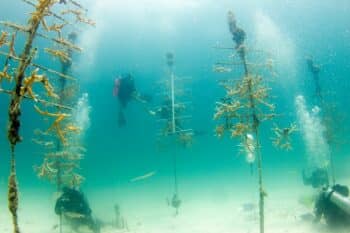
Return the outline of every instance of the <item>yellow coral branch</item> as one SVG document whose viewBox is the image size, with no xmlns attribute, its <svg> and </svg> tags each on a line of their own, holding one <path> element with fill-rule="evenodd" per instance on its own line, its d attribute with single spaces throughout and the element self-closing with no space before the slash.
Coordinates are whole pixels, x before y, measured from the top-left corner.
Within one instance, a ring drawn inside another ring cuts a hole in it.
<svg viewBox="0 0 350 233">
<path fill-rule="evenodd" d="M 6 45 L 7 41 L 8 33 L 4 31 L 2 31 L 0 37 L 0 47 L 2 47 L 5 43 Z"/>
<path fill-rule="evenodd" d="M 52 55 L 53 56 L 58 57 L 61 61 L 61 62 L 65 63 L 66 62 L 71 61 L 71 59 L 68 53 L 64 51 L 58 50 L 47 48 L 45 48 L 45 52 L 47 52 L 47 53 Z"/>
<path fill-rule="evenodd" d="M 65 133 L 60 124 L 64 119 L 70 116 L 69 114 L 61 113 L 52 113 L 45 111 L 40 110 L 35 104 L 34 107 L 37 112 L 42 115 L 56 118 L 52 125 L 51 125 L 47 131 L 51 131 L 51 130 L 55 129 L 56 133 L 60 140 L 63 144 L 66 144 L 67 140 L 64 135 Z"/>
<path fill-rule="evenodd" d="M 43 84 L 48 96 L 55 98 L 59 98 L 57 94 L 54 93 L 53 87 L 49 82 L 46 76 L 42 75 L 38 75 L 37 73 L 39 70 L 38 68 L 34 70 L 30 76 L 25 78 L 23 81 L 23 85 L 21 88 L 20 94 L 23 96 L 24 95 L 27 93 L 31 97 L 35 100 L 36 100 L 36 96 L 33 91 L 32 88 L 33 84 L 37 82 L 39 82 Z"/>
</svg>

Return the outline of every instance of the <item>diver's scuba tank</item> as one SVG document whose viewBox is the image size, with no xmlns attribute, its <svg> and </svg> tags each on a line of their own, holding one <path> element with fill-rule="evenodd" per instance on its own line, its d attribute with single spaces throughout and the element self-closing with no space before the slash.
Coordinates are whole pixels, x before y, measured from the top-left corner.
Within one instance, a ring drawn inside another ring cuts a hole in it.
<svg viewBox="0 0 350 233">
<path fill-rule="evenodd" d="M 348 196 L 349 195 L 349 191 L 347 187 L 346 186 L 336 185 L 331 188 L 324 189 L 322 195 L 331 202 L 335 205 L 340 209 L 350 216 L 350 200 Z"/>
</svg>

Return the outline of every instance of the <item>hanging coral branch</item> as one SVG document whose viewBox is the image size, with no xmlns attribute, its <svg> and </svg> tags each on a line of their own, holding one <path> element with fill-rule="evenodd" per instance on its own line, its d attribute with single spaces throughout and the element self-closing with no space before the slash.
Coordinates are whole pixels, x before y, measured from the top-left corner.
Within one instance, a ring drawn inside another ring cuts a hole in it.
<svg viewBox="0 0 350 233">
<path fill-rule="evenodd" d="M 79 134 L 86 130 L 86 123 L 82 123 L 80 118 L 78 123 L 77 121 L 77 114 L 82 114 L 83 110 L 85 115 L 88 110 L 85 100 L 79 99 L 77 106 L 72 112 L 72 116 L 62 115 L 62 112 L 54 113 L 49 113 L 51 112 L 41 110 L 35 105 L 36 111 L 45 116 L 51 117 L 55 118 L 54 122 L 49 129 L 44 132 L 38 131 L 35 133 L 41 137 L 49 137 L 53 136 L 60 139 L 53 151 L 51 150 L 45 154 L 43 163 L 41 165 L 34 168 L 40 178 L 44 178 L 57 185 L 57 187 L 67 186 L 74 187 L 78 187 L 84 179 L 81 175 L 78 174 L 76 170 L 79 169 L 79 162 L 84 156 L 86 149 L 80 145 Z M 36 139 L 35 140 L 38 144 L 43 145 L 43 142 Z M 53 149 L 50 147 L 46 147 L 46 149 Z M 79 123 L 79 127 L 75 126 Z"/>
<path fill-rule="evenodd" d="M 33 91 L 32 88 L 33 84 L 38 82 L 43 84 L 44 87 L 47 92 L 48 97 L 59 98 L 54 92 L 53 87 L 49 82 L 46 76 L 37 74 L 39 70 L 38 68 L 34 70 L 30 76 L 25 78 L 23 82 L 23 86 L 21 88 L 20 92 L 21 96 L 28 94 L 30 97 L 36 101 L 36 96 Z"/>
<path fill-rule="evenodd" d="M 60 59 L 62 63 L 63 62 L 67 62 L 72 60 L 71 59 L 69 55 L 66 51 L 58 50 L 55 49 L 45 48 L 45 51 L 49 54 Z"/>
<path fill-rule="evenodd" d="M 65 137 L 66 132 L 69 131 L 78 131 L 78 129 L 77 128 L 72 126 L 68 126 L 65 128 L 62 127 L 60 123 L 66 118 L 70 116 L 69 114 L 61 113 L 52 113 L 45 111 L 40 110 L 38 106 L 37 108 L 36 104 L 34 107 L 37 112 L 42 115 L 45 116 L 56 118 L 52 124 L 47 131 L 54 130 L 57 134 L 57 135 L 63 144 L 65 144 L 67 143 L 67 139 Z"/>
<path fill-rule="evenodd" d="M 69 106 L 64 105 L 56 103 L 41 99 L 37 98 L 37 96 L 34 100 L 31 96 L 25 95 L 21 96 L 26 99 L 33 100 L 46 106 L 52 106 L 67 110 L 71 110 L 73 109 Z M 0 93 L 4 93 L 9 95 L 13 95 L 13 91 L 11 91 L 0 88 Z"/>
<path fill-rule="evenodd" d="M 67 21 L 62 17 L 55 13 L 49 10 L 47 10 L 48 15 L 52 15 L 53 16 L 57 19 L 63 21 L 64 23 L 68 23 L 68 21 Z M 36 7 L 35 3 L 31 2 L 33 1 L 27 0 L 21 0 L 24 2 L 34 7 Z"/>
<path fill-rule="evenodd" d="M 1 47 L 7 43 L 8 32 L 2 31 L 0 35 L 0 47 Z"/>
<path fill-rule="evenodd" d="M 279 128 L 275 123 L 273 130 L 275 136 L 276 137 L 272 138 L 273 142 L 273 145 L 277 147 L 278 148 L 287 150 L 287 151 L 292 149 L 290 135 L 296 131 L 297 131 L 297 127 L 295 123 L 292 123 L 289 127 L 281 128 Z"/>
<path fill-rule="evenodd" d="M 96 23 L 92 20 L 85 17 L 85 12 L 78 10 L 73 10 L 69 9 L 69 10 L 62 11 L 61 14 L 64 15 L 68 14 L 72 14 L 76 17 L 76 21 L 79 22 L 93 26 L 96 26 Z"/>
<path fill-rule="evenodd" d="M 66 74 L 63 74 L 57 71 L 43 66 L 35 63 L 31 63 L 30 66 L 34 67 L 39 68 L 39 69 L 52 74 L 59 76 L 61 78 L 67 79 L 69 80 L 76 81 L 76 79 Z M 0 55 L 7 56 L 12 59 L 17 60 L 15 61 L 19 61 L 22 59 L 20 58 L 15 56 L 8 53 L 5 53 L 0 51 Z"/>
</svg>

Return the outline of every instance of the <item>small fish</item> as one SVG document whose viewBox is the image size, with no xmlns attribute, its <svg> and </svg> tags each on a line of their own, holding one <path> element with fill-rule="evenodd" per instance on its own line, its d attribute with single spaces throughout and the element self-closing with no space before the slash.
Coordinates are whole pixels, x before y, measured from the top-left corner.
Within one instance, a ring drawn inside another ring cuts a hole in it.
<svg viewBox="0 0 350 233">
<path fill-rule="evenodd" d="M 156 171 L 151 171 L 153 172 L 150 172 L 144 175 L 136 177 L 130 180 L 130 182 L 134 182 L 144 180 L 149 178 L 155 175 L 156 173 Z"/>
<path fill-rule="evenodd" d="M 250 212 L 256 210 L 256 206 L 257 208 L 256 204 L 252 203 L 244 203 L 242 206 L 242 211 L 246 212 Z"/>
<path fill-rule="evenodd" d="M 156 111 L 150 110 L 148 111 L 150 115 L 155 116 L 156 115 Z"/>
<path fill-rule="evenodd" d="M 67 217 L 72 218 L 84 218 L 85 216 L 85 215 L 73 212 L 66 212 L 63 214 Z"/>
<path fill-rule="evenodd" d="M 315 216 L 311 213 L 305 213 L 303 214 L 302 214 L 299 216 L 302 221 L 311 222 L 314 220 L 315 220 Z"/>
<path fill-rule="evenodd" d="M 208 132 L 204 130 L 193 130 L 194 137 L 195 136 L 204 136 L 208 134 Z"/>
<path fill-rule="evenodd" d="M 214 66 L 213 69 L 214 72 L 223 73 L 227 73 L 233 71 L 231 70 L 233 69 L 222 66 Z"/>
</svg>

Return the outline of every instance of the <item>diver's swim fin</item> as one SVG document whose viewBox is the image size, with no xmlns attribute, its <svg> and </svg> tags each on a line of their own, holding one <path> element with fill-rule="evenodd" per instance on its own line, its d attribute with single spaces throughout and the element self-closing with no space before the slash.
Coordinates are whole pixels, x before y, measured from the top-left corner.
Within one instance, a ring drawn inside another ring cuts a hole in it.
<svg viewBox="0 0 350 233">
<path fill-rule="evenodd" d="M 125 126 L 126 124 L 126 119 L 124 114 L 122 110 L 120 110 L 118 114 L 118 126 L 121 127 Z"/>
</svg>

